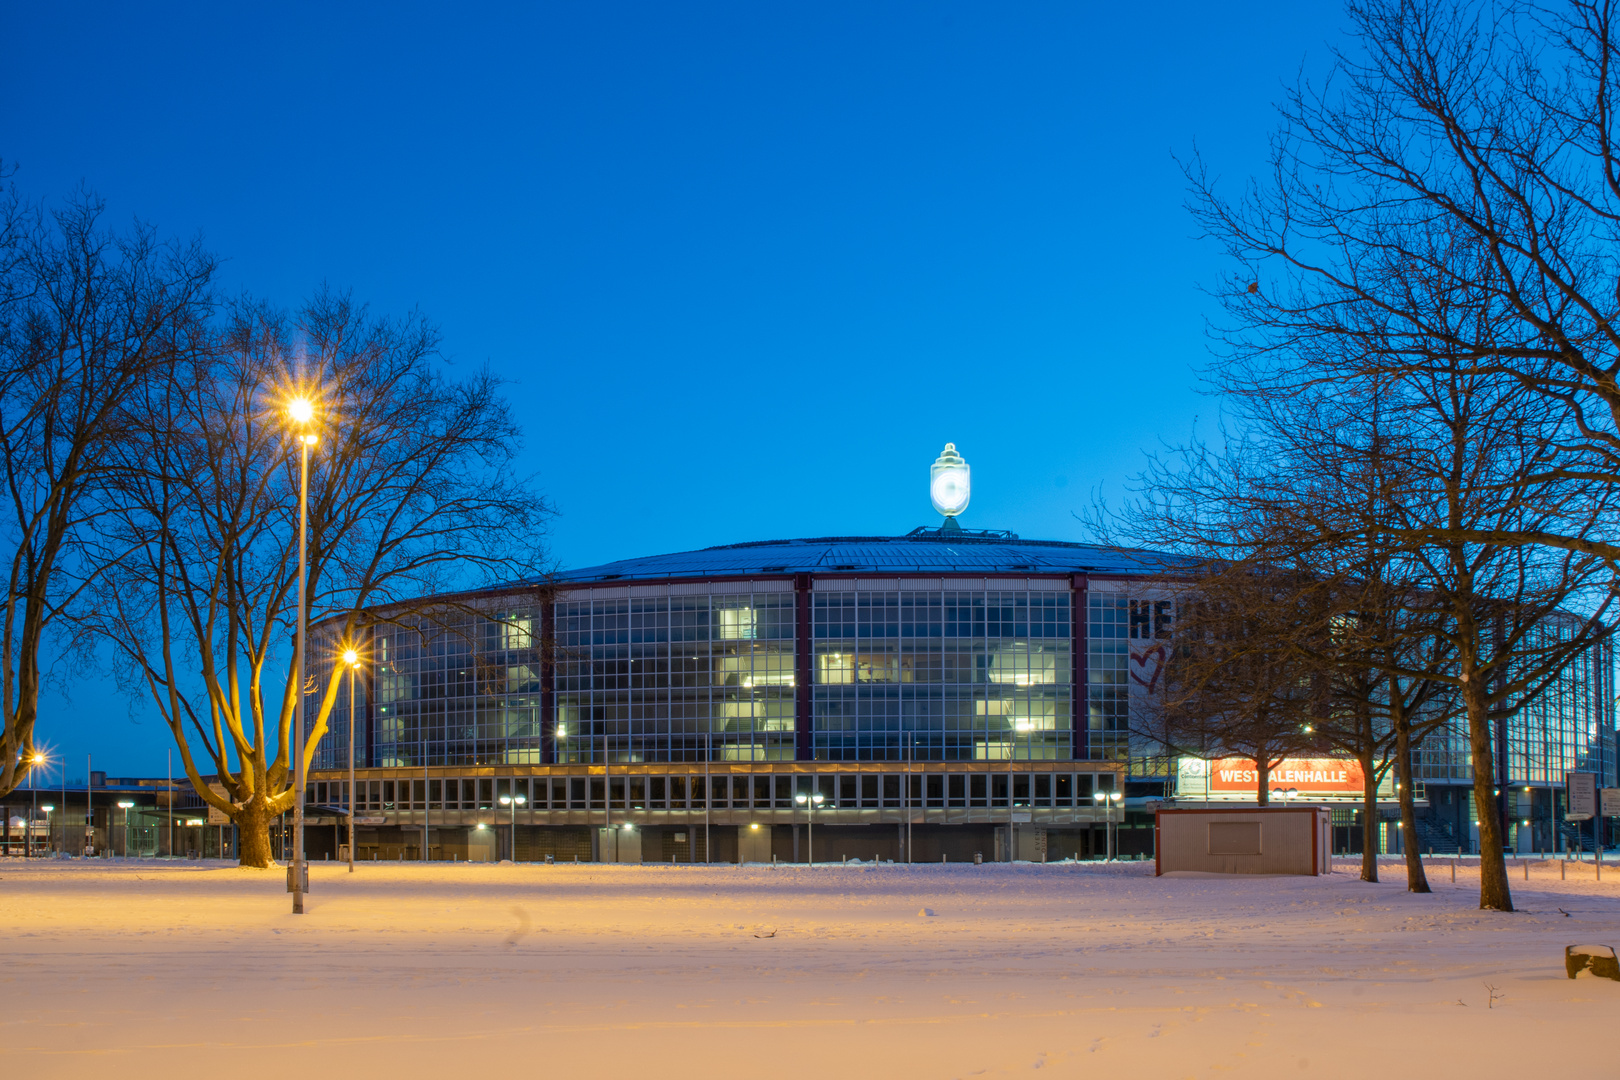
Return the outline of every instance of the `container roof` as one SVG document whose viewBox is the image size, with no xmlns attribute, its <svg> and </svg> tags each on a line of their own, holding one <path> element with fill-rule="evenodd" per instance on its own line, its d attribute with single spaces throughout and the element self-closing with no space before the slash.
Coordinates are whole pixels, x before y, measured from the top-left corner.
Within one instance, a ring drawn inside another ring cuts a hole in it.
<svg viewBox="0 0 1620 1080">
<path fill-rule="evenodd" d="M 1190 560 L 1163 554 L 1059 541 L 1024 540 L 1012 533 L 921 528 L 901 537 L 848 536 L 762 541 L 719 546 L 693 551 L 634 558 L 592 567 L 561 571 L 552 579 L 560 584 L 736 576 L 773 576 L 799 573 L 922 574 L 996 575 L 1092 573 L 1140 575 L 1190 565 Z"/>
</svg>

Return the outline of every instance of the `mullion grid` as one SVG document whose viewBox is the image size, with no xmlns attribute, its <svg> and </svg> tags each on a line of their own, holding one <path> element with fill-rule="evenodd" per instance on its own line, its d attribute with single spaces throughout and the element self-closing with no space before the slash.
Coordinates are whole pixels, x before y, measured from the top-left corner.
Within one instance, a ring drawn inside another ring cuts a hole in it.
<svg viewBox="0 0 1620 1080">
<path fill-rule="evenodd" d="M 559 603 L 559 645 L 572 655 L 559 664 L 559 721 L 577 716 L 576 726 L 558 740 L 559 760 L 581 762 L 743 760 L 791 759 L 793 744 L 792 595 L 715 593 L 709 595 Z M 589 641 L 578 627 L 589 622 Z"/>
<path fill-rule="evenodd" d="M 1072 752 L 1067 652 L 1069 641 L 1068 594 L 1018 591 L 818 591 L 812 600 L 815 756 L 823 760 L 943 760 L 1068 758 Z M 989 672 L 991 657 L 1020 655 L 1025 659 L 1008 662 L 1012 681 L 1023 680 L 1024 686 L 998 686 Z M 1027 657 L 1037 653 L 1052 669 L 1037 681 Z"/>
</svg>

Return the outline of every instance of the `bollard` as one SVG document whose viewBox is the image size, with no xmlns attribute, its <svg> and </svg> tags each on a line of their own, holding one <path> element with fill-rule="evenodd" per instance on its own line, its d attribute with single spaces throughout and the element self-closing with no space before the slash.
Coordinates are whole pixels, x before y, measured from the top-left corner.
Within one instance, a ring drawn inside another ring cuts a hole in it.
<svg viewBox="0 0 1620 1080">
<path fill-rule="evenodd" d="M 974 852 L 973 861 L 975 865 L 981 865 L 983 860 L 981 852 Z"/>
<path fill-rule="evenodd" d="M 1529 878 L 1528 869 L 1528 862 L 1526 859 L 1522 864 L 1524 872 L 1524 880 L 1527 882 Z"/>
<path fill-rule="evenodd" d="M 1560 859 L 1560 874 L 1561 880 L 1567 880 L 1567 859 Z"/>
<path fill-rule="evenodd" d="M 1456 867 L 1457 861 L 1455 858 L 1451 863 L 1451 882 L 1455 885 L 1456 877 Z"/>
</svg>

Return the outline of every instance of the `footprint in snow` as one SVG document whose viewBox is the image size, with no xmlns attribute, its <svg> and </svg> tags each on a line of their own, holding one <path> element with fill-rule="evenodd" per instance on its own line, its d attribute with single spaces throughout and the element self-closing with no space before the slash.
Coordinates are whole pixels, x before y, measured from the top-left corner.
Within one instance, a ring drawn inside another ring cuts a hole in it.
<svg viewBox="0 0 1620 1080">
<path fill-rule="evenodd" d="M 518 921 L 516 929 L 506 937 L 505 943 L 508 947 L 513 946 L 524 937 L 532 932 L 532 922 L 526 910 L 520 906 L 514 906 L 511 911 Z"/>
</svg>

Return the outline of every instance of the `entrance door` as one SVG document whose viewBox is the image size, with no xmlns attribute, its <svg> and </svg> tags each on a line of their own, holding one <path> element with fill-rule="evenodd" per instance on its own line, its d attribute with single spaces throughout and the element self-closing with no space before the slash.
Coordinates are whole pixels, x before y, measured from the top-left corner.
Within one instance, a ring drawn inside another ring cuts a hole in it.
<svg viewBox="0 0 1620 1080">
<path fill-rule="evenodd" d="M 642 831 L 638 828 L 625 826 L 597 827 L 598 849 L 598 859 L 602 862 L 640 863 L 642 859 Z"/>
<path fill-rule="evenodd" d="M 742 826 L 738 829 L 739 841 L 739 862 L 770 863 L 772 847 L 771 838 L 771 826 L 763 824 Z"/>
</svg>

